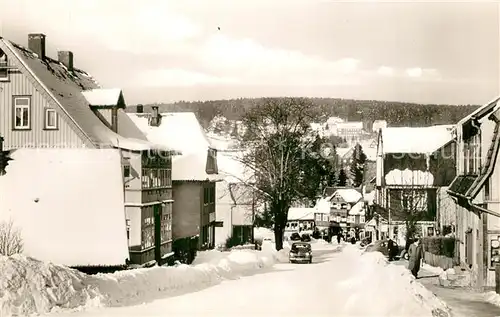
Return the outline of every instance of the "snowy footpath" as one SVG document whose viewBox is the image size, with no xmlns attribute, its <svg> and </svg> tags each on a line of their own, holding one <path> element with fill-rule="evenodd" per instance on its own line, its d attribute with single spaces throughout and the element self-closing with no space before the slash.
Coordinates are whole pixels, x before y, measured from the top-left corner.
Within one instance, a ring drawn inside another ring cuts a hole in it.
<svg viewBox="0 0 500 317">
<path fill-rule="evenodd" d="M 0 269 L 2 276 L 0 287 L 0 316 L 20 316 L 35 313 L 63 317 L 134 316 L 340 316 L 451 316 L 447 306 L 413 278 L 404 267 L 389 264 L 380 253 L 363 253 L 356 245 L 332 245 L 321 240 L 313 242 L 313 264 L 287 264 L 287 250 L 278 253 L 272 250 L 272 245 L 264 246 L 263 251 L 241 250 L 226 252 L 212 251 L 201 253 L 193 266 L 161 267 L 90 276 L 63 267 L 46 264 L 22 257 L 0 258 Z"/>
</svg>

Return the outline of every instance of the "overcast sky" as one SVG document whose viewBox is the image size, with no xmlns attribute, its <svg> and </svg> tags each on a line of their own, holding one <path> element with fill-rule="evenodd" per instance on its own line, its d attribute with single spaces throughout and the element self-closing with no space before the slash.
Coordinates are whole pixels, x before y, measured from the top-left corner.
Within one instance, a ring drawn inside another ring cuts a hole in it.
<svg viewBox="0 0 500 317">
<path fill-rule="evenodd" d="M 59 49 L 73 51 L 75 66 L 89 72 L 105 87 L 122 87 L 128 104 L 183 100 L 199 100 L 267 96 L 309 96 L 420 102 L 424 103 L 483 104 L 499 94 L 499 9 L 496 3 L 419 2 L 391 3 L 343 2 L 324 0 L 180 0 L 173 1 L 81 0 L 0 0 L 0 28 L 2 36 L 27 47 L 27 33 L 36 32 L 47 34 L 47 53 L 54 58 Z"/>
</svg>

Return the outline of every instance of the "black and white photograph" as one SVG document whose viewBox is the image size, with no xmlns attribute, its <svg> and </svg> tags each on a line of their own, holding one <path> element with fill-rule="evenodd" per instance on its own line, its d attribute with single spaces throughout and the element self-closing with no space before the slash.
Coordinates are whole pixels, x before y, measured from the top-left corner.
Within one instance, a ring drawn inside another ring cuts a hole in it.
<svg viewBox="0 0 500 317">
<path fill-rule="evenodd" d="M 500 317 L 500 1 L 245 0 L 0 0 L 0 317 L 42 316 L 49 317 L 167 316 L 190 317 L 333 316 L 346 317 Z"/>
</svg>

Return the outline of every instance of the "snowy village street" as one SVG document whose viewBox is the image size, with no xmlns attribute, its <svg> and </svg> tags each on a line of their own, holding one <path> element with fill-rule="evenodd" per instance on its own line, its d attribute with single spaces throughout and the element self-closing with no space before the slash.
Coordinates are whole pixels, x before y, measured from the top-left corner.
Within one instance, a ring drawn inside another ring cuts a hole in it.
<svg viewBox="0 0 500 317">
<path fill-rule="evenodd" d="M 361 256 L 361 251 L 357 246 L 347 245 L 342 248 L 339 246 L 318 242 L 313 244 L 314 264 L 300 264 L 278 263 L 272 268 L 265 268 L 235 279 L 223 281 L 217 285 L 203 288 L 191 289 L 175 294 L 159 295 L 156 300 L 144 298 L 142 304 L 67 313 L 52 313 L 51 316 L 67 317 L 122 316 L 303 316 L 307 315 L 326 316 L 447 316 L 445 306 L 423 287 L 414 281 L 403 266 L 387 265 L 380 253 L 368 253 Z"/>
</svg>

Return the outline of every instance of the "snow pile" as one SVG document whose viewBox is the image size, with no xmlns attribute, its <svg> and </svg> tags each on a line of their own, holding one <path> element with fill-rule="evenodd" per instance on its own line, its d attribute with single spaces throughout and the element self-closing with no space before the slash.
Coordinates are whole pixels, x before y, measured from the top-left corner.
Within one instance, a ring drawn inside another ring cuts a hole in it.
<svg viewBox="0 0 500 317">
<path fill-rule="evenodd" d="M 500 307 L 500 294 L 498 294 L 494 291 L 492 291 L 484 293 L 484 297 L 486 301 L 492 303 L 492 304 Z"/>
<path fill-rule="evenodd" d="M 283 241 L 283 247 L 284 248 L 279 251 L 276 250 L 276 244 L 270 241 L 264 241 L 262 245 L 262 252 L 268 256 L 273 258 L 275 262 L 282 263 L 288 263 L 289 261 L 289 256 L 290 246 L 287 241 Z"/>
<path fill-rule="evenodd" d="M 272 241 L 274 241 L 275 240 L 274 233 L 271 229 L 260 227 L 254 227 L 254 239 L 256 240 L 260 240 L 269 239 Z"/>
<path fill-rule="evenodd" d="M 193 291 L 218 284 L 224 280 L 237 278 L 245 274 L 264 268 L 272 267 L 274 263 L 273 258 L 259 251 L 245 250 L 236 250 L 229 252 L 223 252 L 213 250 L 199 253 L 192 266 L 182 265 L 175 267 L 157 267 L 117 272 L 113 274 L 100 274 L 94 277 L 89 277 L 92 281 L 106 297 L 105 306 L 119 306 L 133 304 L 162 295 L 171 295 L 177 292 Z"/>
<path fill-rule="evenodd" d="M 5 317 L 21 315 L 28 315 L 34 313 L 46 313 L 56 309 L 74 309 L 80 307 L 99 306 L 102 298 L 97 288 L 85 283 L 86 275 L 78 271 L 66 267 L 43 262 L 21 255 L 15 255 L 11 257 L 0 256 L 0 315 Z"/>
<path fill-rule="evenodd" d="M 263 268 L 271 268 L 274 264 L 274 257 L 262 252 L 251 250 L 236 250 L 229 252 L 210 251 L 200 252 L 195 261 L 195 266 L 181 265 L 173 267 L 158 267 L 121 271 L 110 274 L 87 275 L 66 267 L 46 263 L 22 256 L 0 257 L 0 316 L 7 317 L 20 315 L 41 314 L 61 310 L 74 310 L 92 307 L 119 306 L 137 304 L 157 298 L 176 294 L 180 292 L 188 292 L 219 284 L 222 280 L 235 279 L 245 274 L 252 273 Z"/>
<path fill-rule="evenodd" d="M 447 270 L 446 271 L 439 267 L 435 267 L 430 265 L 426 263 L 424 263 L 422 267 L 425 271 L 429 271 L 431 273 L 436 274 L 441 276 L 446 277 L 447 274 L 455 274 L 455 270 L 451 268 Z"/>
<path fill-rule="evenodd" d="M 369 306 L 370 315 L 375 316 L 450 316 L 449 308 L 416 280 L 405 267 L 389 264 L 386 258 L 379 252 L 364 252 L 353 245 L 345 245 L 344 250 L 341 254 L 341 261 L 346 264 L 346 268 L 339 268 L 342 272 L 336 285 L 339 289 L 334 292 L 341 296 L 337 300 L 343 304 L 338 306 L 337 314 L 345 316 L 360 316 L 365 315 Z"/>
</svg>

